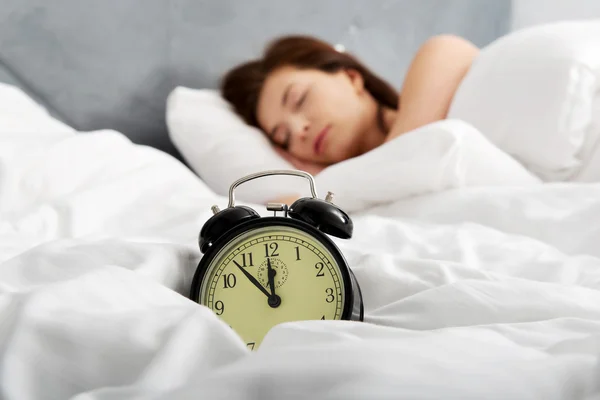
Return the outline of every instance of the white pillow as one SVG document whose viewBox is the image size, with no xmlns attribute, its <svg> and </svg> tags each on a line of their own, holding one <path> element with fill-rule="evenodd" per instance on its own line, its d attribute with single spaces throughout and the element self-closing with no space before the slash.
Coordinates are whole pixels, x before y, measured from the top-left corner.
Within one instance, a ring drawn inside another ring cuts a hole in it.
<svg viewBox="0 0 600 400">
<path fill-rule="evenodd" d="M 500 148 L 510 154 L 543 179 L 547 181 L 575 180 L 580 168 L 594 147 L 598 138 L 600 73 L 600 20 L 563 22 L 541 25 L 514 32 L 497 40 L 484 48 L 465 77 L 453 99 L 448 117 L 464 120 L 472 124 Z"/>
<path fill-rule="evenodd" d="M 277 153 L 264 134 L 258 129 L 248 125 L 236 114 L 230 104 L 221 96 L 219 91 L 210 89 L 192 89 L 178 86 L 168 95 L 166 111 L 166 120 L 171 140 L 189 165 L 214 192 L 227 196 L 231 184 L 239 178 L 255 172 L 274 169 L 296 169 Z M 308 183 L 305 179 L 288 176 L 274 176 L 251 181 L 240 186 L 235 192 L 236 198 L 255 203 L 264 203 L 279 196 L 292 195 L 308 196 L 310 192 Z"/>
<path fill-rule="evenodd" d="M 496 147 L 483 135 L 471 125 L 460 120 L 447 119 L 425 125 L 399 136 L 369 152 L 329 167 L 319 174 L 316 180 L 319 191 L 331 191 L 335 193 L 334 202 L 349 213 L 364 211 L 376 206 L 388 203 L 394 203 L 398 200 L 454 189 L 473 187 L 529 186 L 541 184 L 540 180 L 514 159 Z"/>
</svg>

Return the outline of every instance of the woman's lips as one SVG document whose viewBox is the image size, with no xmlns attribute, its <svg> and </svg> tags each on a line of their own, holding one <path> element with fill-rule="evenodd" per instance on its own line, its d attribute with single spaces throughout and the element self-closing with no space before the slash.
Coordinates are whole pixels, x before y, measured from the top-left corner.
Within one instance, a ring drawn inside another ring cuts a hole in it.
<svg viewBox="0 0 600 400">
<path fill-rule="evenodd" d="M 330 124 L 322 130 L 316 138 L 314 142 L 314 150 L 317 155 L 318 155 L 322 152 L 324 139 L 330 128 Z"/>
</svg>

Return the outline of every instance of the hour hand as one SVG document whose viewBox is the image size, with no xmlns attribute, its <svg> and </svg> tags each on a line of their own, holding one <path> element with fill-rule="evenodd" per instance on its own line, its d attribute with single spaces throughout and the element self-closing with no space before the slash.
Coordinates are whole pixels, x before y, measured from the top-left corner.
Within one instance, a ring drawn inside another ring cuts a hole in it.
<svg viewBox="0 0 600 400">
<path fill-rule="evenodd" d="M 271 296 L 275 297 L 276 296 L 275 289 L 275 285 L 274 278 L 276 274 L 276 272 L 272 267 L 269 259 L 267 257 L 268 276 L 268 280 L 270 288 L 271 294 Z"/>
<path fill-rule="evenodd" d="M 271 294 L 268 299 L 268 304 L 273 308 L 277 308 L 281 303 L 281 299 L 275 292 L 275 284 L 274 279 L 276 272 L 272 267 L 269 258 L 267 258 L 268 276 L 269 283 Z"/>
<path fill-rule="evenodd" d="M 234 260 L 233 259 L 234 264 L 238 267 L 251 283 L 259 289 L 268 297 L 270 297 L 270 295 L 264 287 L 259 283 L 257 279 L 248 272 L 240 265 Z"/>
</svg>

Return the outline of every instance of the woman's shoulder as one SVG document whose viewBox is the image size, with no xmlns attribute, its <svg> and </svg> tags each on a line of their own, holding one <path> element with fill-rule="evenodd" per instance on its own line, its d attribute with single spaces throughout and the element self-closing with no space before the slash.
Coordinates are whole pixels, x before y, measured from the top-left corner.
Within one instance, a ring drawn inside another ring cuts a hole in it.
<svg viewBox="0 0 600 400">
<path fill-rule="evenodd" d="M 415 68 L 422 69 L 429 72 L 443 67 L 443 61 L 450 62 L 463 60 L 467 59 L 472 60 L 479 51 L 479 48 L 473 43 L 466 38 L 452 34 L 440 34 L 429 38 L 420 45 L 413 57 L 410 68 L 415 69 Z"/>
<path fill-rule="evenodd" d="M 451 101 L 457 88 L 480 50 L 468 40 L 459 36 L 450 34 L 443 34 L 434 36 L 426 40 L 420 47 L 412 60 L 406 73 L 400 95 L 401 100 L 398 115 L 389 135 L 389 139 L 429 123 L 445 118 Z"/>
<path fill-rule="evenodd" d="M 442 52 L 470 51 L 474 51 L 479 50 L 477 46 L 469 40 L 458 35 L 452 34 L 440 34 L 431 37 L 424 41 L 419 47 L 417 54 L 425 52 L 427 53 L 432 52 Z"/>
</svg>

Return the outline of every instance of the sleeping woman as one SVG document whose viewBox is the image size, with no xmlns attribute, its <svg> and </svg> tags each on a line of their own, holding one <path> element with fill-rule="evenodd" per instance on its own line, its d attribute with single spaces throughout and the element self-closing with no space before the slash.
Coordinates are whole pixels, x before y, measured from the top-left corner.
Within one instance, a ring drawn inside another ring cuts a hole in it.
<svg viewBox="0 0 600 400">
<path fill-rule="evenodd" d="M 306 36 L 288 36 L 277 39 L 267 46 L 262 58 L 250 61 L 234 68 L 223 77 L 221 90 L 224 97 L 247 123 L 264 131 L 283 157 L 297 168 L 315 175 L 328 166 L 365 153 L 384 143 L 419 127 L 445 118 L 455 92 L 479 51 L 477 47 L 465 39 L 450 35 L 434 36 L 423 43 L 412 60 L 399 93 L 387 82 L 376 75 L 356 58 L 319 39 Z"/>
</svg>

